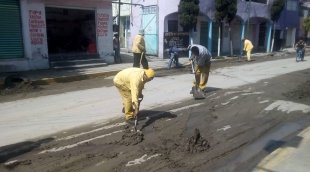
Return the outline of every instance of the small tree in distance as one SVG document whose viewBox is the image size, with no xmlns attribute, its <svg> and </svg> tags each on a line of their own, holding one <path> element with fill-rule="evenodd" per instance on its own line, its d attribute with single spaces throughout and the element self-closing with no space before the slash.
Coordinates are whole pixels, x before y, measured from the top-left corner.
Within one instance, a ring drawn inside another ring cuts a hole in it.
<svg viewBox="0 0 310 172">
<path fill-rule="evenodd" d="M 278 21 L 281 15 L 281 13 L 285 6 L 285 1 L 287 0 L 274 0 L 272 5 L 270 9 L 271 20 L 273 21 L 273 35 L 271 47 L 270 52 L 273 52 L 274 41 L 275 33 L 275 28 L 276 24 Z"/>
<path fill-rule="evenodd" d="M 180 24 L 183 28 L 188 29 L 190 32 L 191 45 L 193 42 L 193 29 L 196 25 L 197 24 L 197 20 L 199 13 L 200 10 L 199 5 L 200 1 L 198 0 L 180 0 L 180 2 L 178 6 L 178 16 Z"/>
<path fill-rule="evenodd" d="M 302 22 L 302 27 L 306 30 L 307 34 L 305 35 L 308 35 L 308 33 L 310 30 L 310 17 L 307 17 L 303 19 Z M 306 37 L 307 39 L 307 36 Z"/>
<path fill-rule="evenodd" d="M 218 47 L 218 56 L 220 56 L 220 52 L 221 36 L 221 24 L 225 18 L 226 20 L 226 21 L 229 25 L 230 44 L 230 50 L 231 56 L 233 55 L 232 40 L 231 32 L 231 28 L 230 24 L 233 20 L 237 12 L 237 0 L 215 0 L 215 7 L 216 11 L 214 15 L 214 20 L 220 24 L 219 28 Z"/>
</svg>

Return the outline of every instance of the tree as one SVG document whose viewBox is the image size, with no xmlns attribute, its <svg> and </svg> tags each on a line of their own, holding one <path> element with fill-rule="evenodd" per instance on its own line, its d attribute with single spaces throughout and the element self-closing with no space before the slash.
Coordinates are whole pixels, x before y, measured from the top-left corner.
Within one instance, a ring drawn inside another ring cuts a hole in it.
<svg viewBox="0 0 310 172">
<path fill-rule="evenodd" d="M 272 5 L 270 9 L 271 20 L 273 21 L 273 35 L 271 47 L 270 53 L 271 52 L 273 51 L 274 42 L 275 32 L 275 28 L 276 24 L 278 21 L 285 6 L 285 1 L 287 0 L 274 0 Z"/>
<path fill-rule="evenodd" d="M 191 45 L 192 43 L 193 45 L 193 29 L 196 25 L 197 24 L 197 20 L 199 13 L 200 10 L 199 5 L 200 0 L 181 0 L 178 6 L 178 16 L 180 24 L 184 29 L 188 29 L 190 32 Z"/>
<path fill-rule="evenodd" d="M 222 23 L 225 18 L 226 20 L 226 21 L 229 25 L 230 43 L 230 51 L 231 57 L 233 54 L 232 42 L 231 31 L 231 25 L 230 25 L 234 18 L 237 12 L 237 0 L 215 0 L 215 7 L 216 11 L 214 15 L 214 18 L 216 22 L 220 23 L 219 29 L 218 46 L 218 57 L 220 54 L 221 34 L 221 23 Z"/>
<path fill-rule="evenodd" d="M 302 27 L 306 30 L 307 34 L 310 30 L 310 17 L 307 17 L 303 19 L 302 22 Z M 307 36 L 306 37 L 307 39 Z"/>
</svg>

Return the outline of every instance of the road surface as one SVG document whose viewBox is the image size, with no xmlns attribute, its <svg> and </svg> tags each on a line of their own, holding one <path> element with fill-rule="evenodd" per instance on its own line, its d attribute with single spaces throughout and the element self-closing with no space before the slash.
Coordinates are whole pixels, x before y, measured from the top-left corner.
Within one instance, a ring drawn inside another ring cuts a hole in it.
<svg viewBox="0 0 310 172">
<path fill-rule="evenodd" d="M 142 103 L 141 117 L 138 128 L 144 134 L 130 132 L 130 128 L 126 128 L 121 110 L 121 99 L 116 89 L 112 85 L 112 78 L 105 78 L 103 87 L 79 90 L 0 103 L 0 111 L 1 115 L 0 124 L 1 133 L 0 152 L 1 172 L 10 170 L 17 171 L 237 171 L 250 170 L 260 159 L 268 154 L 279 141 L 284 141 L 309 125 L 310 100 L 298 98 L 302 92 L 299 86 L 305 84 L 310 75 L 310 65 L 308 61 L 296 63 L 293 58 L 271 61 L 259 61 L 252 63 L 224 64 L 229 67 L 212 66 L 208 84 L 207 100 L 194 101 L 189 93 L 193 76 L 188 73 L 188 68 L 177 71 L 159 72 L 159 77 L 148 83 L 144 91 L 145 99 Z"/>
</svg>

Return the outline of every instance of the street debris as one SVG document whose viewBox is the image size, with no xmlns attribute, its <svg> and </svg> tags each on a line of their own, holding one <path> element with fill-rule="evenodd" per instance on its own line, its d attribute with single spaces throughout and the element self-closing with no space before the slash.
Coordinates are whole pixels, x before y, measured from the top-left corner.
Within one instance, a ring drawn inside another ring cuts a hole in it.
<svg viewBox="0 0 310 172">
<path fill-rule="evenodd" d="M 132 132 L 132 127 L 131 127 L 127 125 L 125 126 L 124 127 L 124 131 L 123 131 L 124 133 L 122 137 L 121 141 L 118 141 L 117 144 L 125 145 L 127 146 L 132 145 L 136 145 L 140 143 L 144 140 L 142 132 L 138 132 L 136 131 Z"/>
<path fill-rule="evenodd" d="M 300 85 L 295 89 L 289 92 L 285 93 L 284 92 L 284 96 L 286 96 L 286 97 L 294 100 L 299 101 L 309 100 L 310 98 L 310 80 L 307 81 L 303 84 Z"/>
<path fill-rule="evenodd" d="M 197 129 L 195 129 L 195 131 L 194 135 L 187 140 L 186 148 L 189 153 L 197 153 L 202 152 L 209 149 L 210 147 L 210 145 L 208 141 L 202 137 L 199 130 Z"/>
</svg>

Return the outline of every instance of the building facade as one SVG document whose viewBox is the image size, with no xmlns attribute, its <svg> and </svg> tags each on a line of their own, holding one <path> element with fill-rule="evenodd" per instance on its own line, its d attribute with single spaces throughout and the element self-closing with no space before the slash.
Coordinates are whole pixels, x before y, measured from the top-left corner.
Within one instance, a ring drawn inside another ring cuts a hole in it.
<svg viewBox="0 0 310 172">
<path fill-rule="evenodd" d="M 219 23 L 214 22 L 214 17 L 215 7 L 214 0 L 206 0 L 204 1 L 200 1 L 200 12 L 196 27 L 194 28 L 193 39 L 193 43 L 203 45 L 209 49 L 215 55 L 219 47 L 221 54 L 229 54 L 230 50 L 230 38 L 232 38 L 233 51 L 237 54 L 239 54 L 243 45 L 241 40 L 244 36 L 253 42 L 254 46 L 254 51 L 261 51 L 270 52 L 272 29 L 273 25 L 270 19 L 270 8 L 274 0 L 252 0 L 250 6 L 248 1 L 238 0 L 236 17 L 232 22 L 230 26 L 225 22 Z M 144 7 L 132 6 L 132 16 L 142 16 L 140 17 L 131 18 L 131 24 L 132 22 L 130 45 L 135 37 L 138 33 L 138 30 L 142 28 L 145 29 L 145 39 L 147 43 L 147 54 L 161 57 L 162 58 L 166 56 L 167 47 L 171 46 L 171 42 L 179 42 L 179 47 L 183 50 L 188 44 L 185 34 L 187 31 L 182 28 L 178 22 L 178 8 L 179 0 L 164 1 L 158 0 L 150 0 L 146 1 L 136 0 L 132 0 L 132 3 L 139 3 L 145 6 Z M 285 34 L 282 39 L 288 37 L 292 39 L 286 39 L 286 46 L 291 46 L 294 42 L 292 35 L 297 35 L 296 28 L 298 28 L 300 23 L 297 21 L 288 17 L 283 19 L 283 13 L 277 25 L 277 29 L 289 28 L 289 33 Z M 220 44 L 218 47 L 218 40 L 219 32 L 221 36 Z M 288 10 L 287 15 L 291 15 L 295 16 L 295 12 L 289 12 Z M 298 1 L 296 0 L 286 0 L 289 1 Z M 289 9 L 287 6 L 284 10 Z M 229 32 L 229 28 L 231 28 L 231 32 Z"/>
<path fill-rule="evenodd" d="M 112 44 L 113 34 L 112 7 L 111 0 L 105 0 L 101 1 L 91 0 L 87 1 L 81 0 L 5 0 L 0 2 L 0 8 L 1 22 L 5 20 L 6 24 L 1 23 L 0 28 L 0 72 L 21 71 L 43 69 L 48 69 L 50 61 L 52 57 L 73 56 L 87 56 L 91 54 L 97 54 L 108 63 L 114 63 L 112 54 L 113 50 Z M 86 47 L 93 44 L 92 48 Z"/>
<path fill-rule="evenodd" d="M 121 0 L 122 3 L 127 3 L 121 5 L 120 14 L 120 18 L 118 13 L 119 11 L 119 5 L 117 2 L 112 4 L 113 21 L 116 26 L 118 24 L 118 20 L 120 20 L 120 34 L 119 32 L 120 46 L 122 48 L 127 48 L 130 36 L 130 24 L 131 4 L 130 6 L 131 0 Z"/>
</svg>

